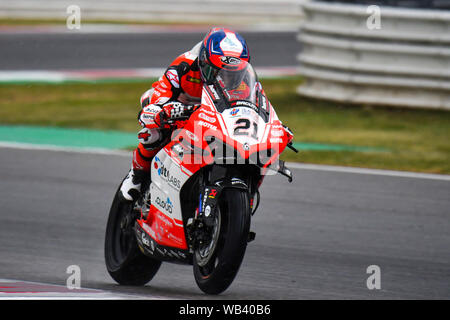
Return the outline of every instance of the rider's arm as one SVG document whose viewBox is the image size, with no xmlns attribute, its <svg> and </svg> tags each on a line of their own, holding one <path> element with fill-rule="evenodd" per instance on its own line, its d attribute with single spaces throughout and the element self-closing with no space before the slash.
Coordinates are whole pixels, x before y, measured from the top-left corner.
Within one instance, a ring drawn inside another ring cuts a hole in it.
<svg viewBox="0 0 450 320">
<path fill-rule="evenodd" d="M 174 60 L 161 77 L 153 84 L 151 89 L 144 93 L 141 97 L 141 104 L 142 108 L 152 104 L 162 105 L 170 101 L 177 101 L 178 98 L 182 90 L 180 83 L 181 77 L 186 74 L 189 70 L 190 66 L 187 62 L 186 54 L 182 54 Z"/>
<path fill-rule="evenodd" d="M 173 92 L 170 88 L 171 84 L 170 84 L 165 76 L 162 76 L 159 80 L 152 84 L 152 88 L 148 90 L 141 96 L 140 101 L 141 107 L 144 108 L 150 105 L 162 105 L 171 100 L 173 96 Z"/>
<path fill-rule="evenodd" d="M 165 118 L 175 117 L 181 108 L 175 102 L 181 91 L 180 84 L 180 73 L 185 72 L 186 65 L 181 61 L 183 56 L 175 58 L 171 65 L 159 79 L 159 80 L 153 83 L 152 88 L 146 91 L 140 98 L 141 109 L 138 115 L 138 119 L 143 129 L 138 133 L 139 140 L 142 144 L 151 145 L 158 143 L 162 136 L 160 130 L 163 128 L 170 128 L 169 124 L 163 124 L 161 119 Z M 174 102 L 170 105 L 170 101 Z"/>
</svg>

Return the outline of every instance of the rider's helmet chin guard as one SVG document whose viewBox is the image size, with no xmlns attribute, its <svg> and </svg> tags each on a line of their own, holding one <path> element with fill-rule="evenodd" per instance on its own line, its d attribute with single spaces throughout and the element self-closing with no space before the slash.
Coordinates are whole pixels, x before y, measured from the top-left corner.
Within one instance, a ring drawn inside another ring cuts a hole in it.
<svg viewBox="0 0 450 320">
<path fill-rule="evenodd" d="M 198 60 L 202 80 L 207 84 L 213 83 L 220 69 L 223 69 L 231 71 L 237 71 L 245 68 L 246 64 L 250 60 L 249 51 L 246 42 L 239 34 L 227 29 L 221 28 L 213 28 L 205 37 L 202 43 Z"/>
</svg>

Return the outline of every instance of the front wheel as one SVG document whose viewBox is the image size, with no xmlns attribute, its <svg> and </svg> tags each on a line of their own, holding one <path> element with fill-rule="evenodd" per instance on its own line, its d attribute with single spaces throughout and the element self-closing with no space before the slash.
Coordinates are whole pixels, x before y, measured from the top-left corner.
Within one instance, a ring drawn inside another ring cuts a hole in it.
<svg viewBox="0 0 450 320">
<path fill-rule="evenodd" d="M 219 203 L 216 222 L 216 226 L 218 226 L 218 236 L 212 236 L 212 240 L 217 242 L 208 244 L 206 248 L 199 248 L 194 256 L 194 276 L 197 284 L 202 291 L 208 294 L 218 294 L 226 290 L 232 283 L 241 265 L 246 249 L 250 225 L 251 216 L 248 193 L 246 190 L 230 188 L 232 189 L 224 189 Z M 209 248 L 211 251 L 204 251 Z"/>
<path fill-rule="evenodd" d="M 118 283 L 122 285 L 127 285 L 142 286 L 149 282 L 157 272 L 160 267 L 161 262 L 146 256 L 139 250 L 135 236 L 134 230 L 134 226 L 137 216 L 134 211 L 134 203 L 125 200 L 121 197 L 119 189 L 117 191 L 111 207 L 107 224 L 105 240 L 105 260 L 107 269 L 112 278 Z"/>
</svg>

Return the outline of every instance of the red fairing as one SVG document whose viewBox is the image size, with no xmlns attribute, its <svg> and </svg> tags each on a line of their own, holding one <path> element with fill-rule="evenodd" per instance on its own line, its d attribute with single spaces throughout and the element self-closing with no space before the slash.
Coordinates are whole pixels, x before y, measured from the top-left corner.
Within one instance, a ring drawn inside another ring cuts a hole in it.
<svg viewBox="0 0 450 320">
<path fill-rule="evenodd" d="M 203 167 L 214 163 L 218 160 L 231 158 L 232 161 L 246 160 L 260 167 L 262 176 L 272 169 L 278 170 L 278 158 L 292 139 L 292 134 L 286 129 L 278 118 L 274 109 L 268 100 L 253 73 L 249 73 L 251 77 L 242 79 L 247 82 L 247 87 L 238 84 L 221 95 L 216 92 L 222 88 L 227 88 L 227 84 L 217 83 L 215 89 L 204 85 L 201 106 L 192 113 L 188 120 L 178 123 L 177 129 L 173 131 L 170 141 L 157 156 L 163 156 L 172 168 L 177 168 L 178 178 L 183 176 L 185 182 Z M 173 217 L 181 218 L 181 213 L 177 215 L 160 211 L 167 207 L 160 202 L 171 201 L 168 196 L 167 199 L 154 199 L 152 193 L 152 204 L 146 220 L 139 220 L 139 224 L 152 239 L 161 245 L 185 250 L 188 248 L 183 221 Z M 229 99 L 219 112 L 220 99 L 226 97 L 236 97 L 234 90 L 238 90 L 247 98 Z M 224 150 L 232 150 L 232 157 L 224 156 L 220 157 L 216 153 Z M 247 65 L 243 72 L 254 71 Z M 155 158 L 154 165 L 158 167 L 159 160 Z M 227 80 L 234 81 L 234 77 Z M 235 153 L 240 156 L 234 158 Z M 180 185 L 178 191 L 184 186 Z"/>
<path fill-rule="evenodd" d="M 211 152 L 212 150 L 210 144 L 206 141 L 205 137 L 214 137 L 215 141 L 224 143 L 231 149 L 236 149 L 243 159 L 247 159 L 256 153 L 267 154 L 267 150 L 272 150 L 263 167 L 264 170 L 270 165 L 275 163 L 279 156 L 284 150 L 292 137 L 283 129 L 283 125 L 278 119 L 266 124 L 266 128 L 269 132 L 267 140 L 250 146 L 248 150 L 245 149 L 243 144 L 235 140 L 225 133 L 226 129 L 221 126 L 223 122 L 221 114 L 211 107 L 204 105 L 192 115 L 189 120 L 184 123 L 182 129 L 175 131 L 171 142 L 165 148 L 166 152 L 170 154 L 175 161 L 190 172 L 196 172 L 205 166 L 214 163 L 214 158 Z M 189 146 L 189 148 L 184 147 L 183 157 L 181 158 L 173 149 L 174 145 L 185 146 Z M 192 149 L 196 152 L 191 153 Z"/>
<path fill-rule="evenodd" d="M 151 205 L 147 220 L 141 219 L 137 221 L 144 231 L 149 234 L 152 239 L 163 246 L 172 247 L 184 250 L 188 249 L 186 241 L 183 224 L 181 220 L 174 219 L 164 214 L 155 207 L 156 206 Z"/>
</svg>

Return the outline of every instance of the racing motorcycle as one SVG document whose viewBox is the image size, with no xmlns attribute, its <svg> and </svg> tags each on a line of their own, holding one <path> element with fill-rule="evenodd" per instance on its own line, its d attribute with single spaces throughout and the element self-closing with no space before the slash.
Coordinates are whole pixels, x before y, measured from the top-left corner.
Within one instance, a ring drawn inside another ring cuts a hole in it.
<svg viewBox="0 0 450 320">
<path fill-rule="evenodd" d="M 123 200 L 118 189 L 112 203 L 107 224 L 105 240 L 105 260 L 108 272 L 115 281 L 123 285 L 145 285 L 155 276 L 162 262 L 169 262 L 193 265 L 193 272 L 198 287 L 207 294 L 218 294 L 229 288 L 239 269 L 249 242 L 255 239 L 255 233 L 250 230 L 251 220 L 260 202 L 259 188 L 265 176 L 277 172 L 283 174 L 292 182 L 292 173 L 278 157 L 287 146 L 297 152 L 289 140 L 291 133 L 288 128 L 282 125 L 264 92 L 251 65 L 242 61 L 237 65 L 232 63 L 217 72 L 214 81 L 203 86 L 201 103 L 185 121 L 183 128 L 173 131 L 169 143 L 153 158 L 148 185 L 141 187 L 141 197 L 134 202 Z"/>
</svg>

